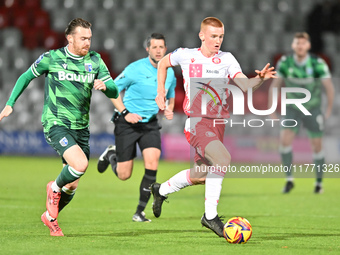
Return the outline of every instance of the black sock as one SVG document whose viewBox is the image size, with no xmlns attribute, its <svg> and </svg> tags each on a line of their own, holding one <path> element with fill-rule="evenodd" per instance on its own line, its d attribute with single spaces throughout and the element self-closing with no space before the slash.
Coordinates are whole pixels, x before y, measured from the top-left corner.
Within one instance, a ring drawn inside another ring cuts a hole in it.
<svg viewBox="0 0 340 255">
<path fill-rule="evenodd" d="M 75 194 L 75 191 L 71 192 L 69 193 L 71 194 L 67 194 L 64 190 L 61 190 L 61 197 L 59 203 L 59 212 L 72 200 Z"/>
<path fill-rule="evenodd" d="M 109 160 L 112 170 L 118 178 L 117 169 L 117 165 L 116 154 L 112 152 L 108 152 L 108 155 L 107 156 Z"/>
<path fill-rule="evenodd" d="M 157 171 L 146 169 L 145 168 L 145 173 L 141 182 L 140 187 L 140 193 L 139 204 L 138 204 L 136 212 L 138 213 L 143 212 L 150 198 L 151 194 L 150 188 L 151 184 L 155 182 L 156 181 L 156 177 Z"/>
</svg>

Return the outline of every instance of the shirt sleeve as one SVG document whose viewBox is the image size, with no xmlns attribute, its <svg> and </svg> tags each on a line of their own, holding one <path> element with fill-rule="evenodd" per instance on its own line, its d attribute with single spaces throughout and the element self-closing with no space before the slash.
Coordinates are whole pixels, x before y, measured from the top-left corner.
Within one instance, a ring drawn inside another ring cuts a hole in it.
<svg viewBox="0 0 340 255">
<path fill-rule="evenodd" d="M 13 89 L 9 99 L 6 104 L 7 105 L 9 105 L 13 107 L 16 101 L 29 84 L 36 76 L 33 73 L 30 67 L 28 70 L 19 77 Z"/>
<path fill-rule="evenodd" d="M 282 56 L 278 62 L 275 69 L 276 69 L 277 73 L 277 77 L 281 77 L 282 78 L 286 77 L 285 66 L 284 68 L 285 64 L 284 65 L 286 58 L 285 56 Z"/>
<path fill-rule="evenodd" d="M 179 48 L 173 51 L 173 52 L 169 54 L 169 58 L 171 66 L 175 66 L 179 65 L 181 61 L 181 57 L 184 51 L 184 49 L 183 48 Z"/>
<path fill-rule="evenodd" d="M 42 75 L 43 74 L 48 73 L 49 69 L 50 57 L 50 52 L 46 52 L 39 56 L 39 57 L 30 67 L 28 70 L 19 77 L 13 89 L 9 99 L 5 105 L 9 105 L 13 107 L 16 101 L 29 84 L 33 79 Z"/>
<path fill-rule="evenodd" d="M 41 76 L 41 75 L 49 72 L 50 56 L 50 52 L 46 52 L 39 56 L 39 58 L 30 66 L 31 71 L 35 77 L 37 77 Z"/>
<path fill-rule="evenodd" d="M 171 84 L 168 90 L 166 97 L 167 99 L 174 98 L 175 96 L 175 89 L 177 80 L 174 74 L 174 72 L 172 68 L 171 71 L 168 73 L 167 78 L 169 77 L 172 80 L 168 81 L 172 83 Z"/>
<path fill-rule="evenodd" d="M 230 65 L 228 67 L 227 72 L 230 77 L 233 78 L 237 75 L 235 74 L 242 73 L 242 69 L 241 69 L 240 65 L 236 59 L 231 53 L 229 57 Z"/>
<path fill-rule="evenodd" d="M 124 71 L 117 76 L 114 81 L 118 88 L 119 92 L 123 91 L 125 89 L 131 85 L 133 81 L 133 76 L 132 72 L 131 72 L 133 68 L 132 69 L 131 65 L 128 65 L 124 70 Z"/>
<path fill-rule="evenodd" d="M 98 79 L 104 82 L 105 83 L 111 79 L 112 80 L 111 76 L 108 69 L 106 65 L 102 59 L 100 59 L 99 66 L 99 70 L 97 78 Z"/>
<path fill-rule="evenodd" d="M 102 59 L 100 59 L 99 68 L 99 70 L 97 78 L 98 79 L 104 82 L 106 86 L 106 90 L 102 92 L 109 98 L 117 98 L 119 94 L 118 89 L 112 78 L 106 65 Z"/>
<path fill-rule="evenodd" d="M 315 72 L 317 73 L 317 77 L 320 78 L 331 78 L 331 74 L 328 66 L 326 62 L 322 58 L 318 58 L 317 61 L 316 65 L 316 69 Z"/>
</svg>

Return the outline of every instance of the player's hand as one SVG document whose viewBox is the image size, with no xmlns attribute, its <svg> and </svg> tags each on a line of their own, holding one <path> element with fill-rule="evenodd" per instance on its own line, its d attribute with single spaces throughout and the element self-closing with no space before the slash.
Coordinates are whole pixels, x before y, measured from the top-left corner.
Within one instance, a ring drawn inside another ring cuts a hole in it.
<svg viewBox="0 0 340 255">
<path fill-rule="evenodd" d="M 164 113 L 164 117 L 165 115 L 166 119 L 171 120 L 173 119 L 173 115 L 174 115 L 173 111 L 168 109 L 165 109 Z"/>
<path fill-rule="evenodd" d="M 106 86 L 104 82 L 98 79 L 96 79 L 94 80 L 94 84 L 93 88 L 96 90 L 106 91 Z"/>
<path fill-rule="evenodd" d="M 166 100 L 165 96 L 165 92 L 158 92 L 156 97 L 155 100 L 160 110 L 164 110 L 165 108 L 165 104 Z"/>
<path fill-rule="evenodd" d="M 257 72 L 257 77 L 262 79 L 265 80 L 272 78 L 278 78 L 275 76 L 276 72 L 277 71 L 274 71 L 275 68 L 274 67 L 270 67 L 270 65 L 268 62 L 265 67 L 260 71 L 259 70 L 255 70 L 256 74 Z"/>
<path fill-rule="evenodd" d="M 135 113 L 129 113 L 124 117 L 126 121 L 132 124 L 138 123 L 138 122 L 142 120 L 142 117 L 139 115 Z"/>
<path fill-rule="evenodd" d="M 13 108 L 11 106 L 7 105 L 6 105 L 0 114 L 0 121 L 5 117 L 9 116 L 13 111 Z"/>
</svg>

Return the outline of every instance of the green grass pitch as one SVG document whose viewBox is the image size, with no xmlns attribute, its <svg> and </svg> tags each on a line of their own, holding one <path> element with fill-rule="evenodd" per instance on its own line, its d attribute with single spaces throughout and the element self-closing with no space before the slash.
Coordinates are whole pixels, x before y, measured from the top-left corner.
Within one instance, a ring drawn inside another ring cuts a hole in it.
<svg viewBox="0 0 340 255">
<path fill-rule="evenodd" d="M 40 215 L 45 211 L 45 188 L 48 181 L 55 179 L 61 169 L 61 162 L 59 158 L 10 157 L 0 156 L 0 254 L 161 254 L 307 254 L 340 254 L 340 220 L 339 179 L 324 179 L 325 194 L 315 195 L 313 191 L 314 179 L 295 179 L 296 186 L 290 195 L 280 194 L 285 179 L 225 179 L 218 209 L 227 219 L 234 216 L 243 216 L 249 220 L 253 227 L 253 235 L 247 244 L 228 244 L 225 239 L 217 237 L 213 232 L 201 227 L 200 219 L 204 211 L 204 186 L 190 187 L 169 196 L 169 203 L 164 203 L 162 216 L 158 219 L 153 216 L 150 202 L 145 211 L 152 223 L 136 223 L 131 220 L 137 204 L 139 184 L 144 171 L 142 161 L 136 161 L 132 178 L 124 182 L 117 179 L 109 168 L 104 174 L 99 174 L 96 169 L 96 159 L 92 158 L 87 172 L 82 178 L 74 199 L 57 218 L 66 237 L 50 237 L 48 228 L 40 221 Z M 187 163 L 162 162 L 159 167 L 158 181 L 163 182 L 179 171 L 188 167 Z"/>
</svg>

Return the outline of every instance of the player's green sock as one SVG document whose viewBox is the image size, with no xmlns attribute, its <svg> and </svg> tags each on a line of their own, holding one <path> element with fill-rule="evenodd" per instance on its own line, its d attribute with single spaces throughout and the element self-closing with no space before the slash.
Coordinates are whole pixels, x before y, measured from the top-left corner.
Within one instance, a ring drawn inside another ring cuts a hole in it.
<svg viewBox="0 0 340 255">
<path fill-rule="evenodd" d="M 321 183 L 322 182 L 323 172 L 323 166 L 325 162 L 325 159 L 323 151 L 321 151 L 321 152 L 313 154 L 314 161 L 316 174 L 316 181 L 317 183 Z"/>
<path fill-rule="evenodd" d="M 66 165 L 62 170 L 58 177 L 57 176 L 56 182 L 57 186 L 61 188 L 65 185 L 74 181 L 80 178 L 84 173 L 85 172 L 81 172 L 77 171 L 73 168 L 68 165 Z"/>
<path fill-rule="evenodd" d="M 292 147 L 288 146 L 290 147 L 280 147 L 280 151 L 282 163 L 286 170 L 287 168 L 288 170 L 292 168 Z M 292 177 L 292 173 L 291 171 L 287 171 L 286 174 L 287 178 Z"/>
<path fill-rule="evenodd" d="M 74 190 L 70 190 L 64 187 L 63 187 L 61 191 L 61 197 L 59 203 L 59 212 L 72 200 L 75 194 L 76 189 Z"/>
</svg>

